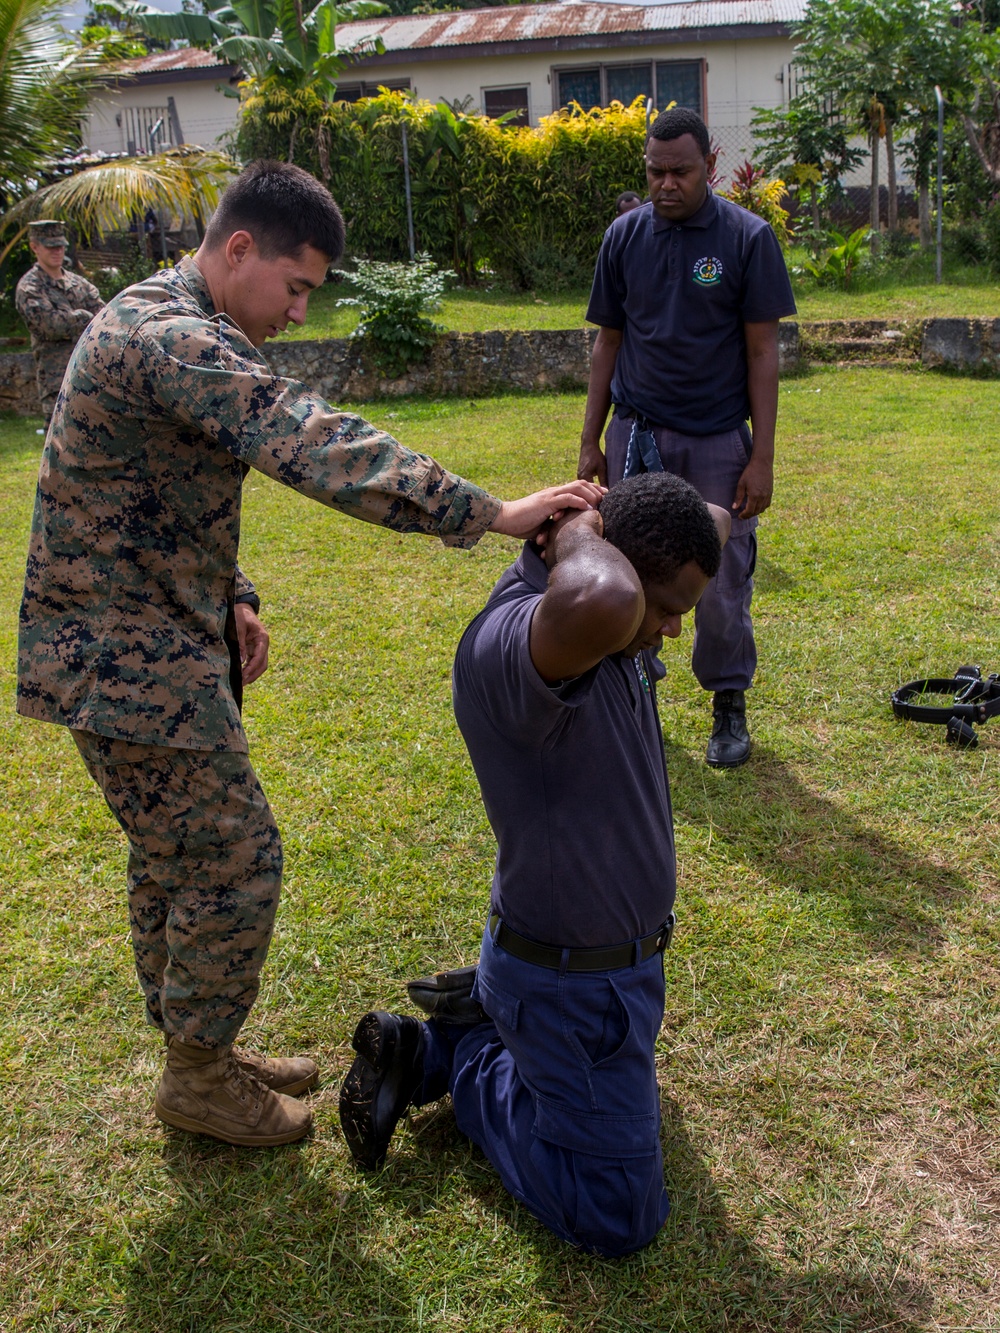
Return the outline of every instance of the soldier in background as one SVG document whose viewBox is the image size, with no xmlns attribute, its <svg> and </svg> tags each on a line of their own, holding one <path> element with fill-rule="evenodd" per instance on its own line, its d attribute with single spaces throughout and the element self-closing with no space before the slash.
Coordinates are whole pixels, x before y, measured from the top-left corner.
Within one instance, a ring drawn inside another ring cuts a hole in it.
<svg viewBox="0 0 1000 1333">
<path fill-rule="evenodd" d="M 96 287 L 85 279 L 65 269 L 67 240 L 61 221 L 41 220 L 29 224 L 29 245 L 37 261 L 18 282 L 15 295 L 16 308 L 28 327 L 35 361 L 38 392 L 44 418 L 49 423 L 68 362 L 79 337 L 93 316 L 101 310 L 104 304 Z"/>
</svg>

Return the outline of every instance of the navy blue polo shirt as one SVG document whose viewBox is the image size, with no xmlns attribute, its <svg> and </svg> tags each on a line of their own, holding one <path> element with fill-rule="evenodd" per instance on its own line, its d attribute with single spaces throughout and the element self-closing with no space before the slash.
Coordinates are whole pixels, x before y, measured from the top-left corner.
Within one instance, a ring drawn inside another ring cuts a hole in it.
<svg viewBox="0 0 1000 1333">
<path fill-rule="evenodd" d="M 547 586 L 549 570 L 535 548 L 527 543 L 516 563 L 506 571 L 459 643 L 453 671 L 453 706 L 479 782 L 498 847 L 491 906 L 513 930 L 540 942 L 571 947 L 611 946 L 648 935 L 662 925 L 672 908 L 675 891 L 674 839 L 665 757 L 648 654 L 609 657 L 558 691 L 541 679 L 530 658 L 530 622 Z"/>
<path fill-rule="evenodd" d="M 630 407 L 653 423 L 696 437 L 734 429 L 750 417 L 744 323 L 767 322 L 795 313 L 795 303 L 780 246 L 769 223 L 710 191 L 702 207 L 682 224 L 661 219 L 650 202 L 618 218 L 604 234 L 586 320 L 624 333 L 611 388 L 613 403 Z"/>
</svg>

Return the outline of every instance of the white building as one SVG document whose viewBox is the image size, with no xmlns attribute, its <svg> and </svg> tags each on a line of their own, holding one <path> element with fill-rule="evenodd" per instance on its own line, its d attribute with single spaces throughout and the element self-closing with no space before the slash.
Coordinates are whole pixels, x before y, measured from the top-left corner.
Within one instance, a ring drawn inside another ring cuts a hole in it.
<svg viewBox="0 0 1000 1333">
<path fill-rule="evenodd" d="M 160 52 L 122 62 L 100 91 L 91 98 L 82 126 L 84 145 L 94 152 L 139 154 L 187 143 L 213 148 L 220 137 L 234 130 L 238 121 L 239 100 L 225 92 L 234 92 L 241 74 L 237 66 L 220 62 L 211 53 L 194 47 L 180 50 Z"/>
<path fill-rule="evenodd" d="M 386 51 L 353 61 L 343 73 L 337 95 L 353 101 L 383 86 L 410 89 L 416 97 L 462 103 L 494 117 L 513 110 L 528 124 L 574 100 L 587 107 L 648 96 L 659 109 L 671 101 L 699 109 L 731 168 L 752 151 L 749 125 L 754 106 L 773 107 L 786 101 L 793 47 L 791 26 L 804 15 L 805 0 L 684 0 L 626 3 L 615 0 L 558 0 L 554 3 L 372 19 L 340 25 L 337 42 L 343 50 L 379 37 Z M 190 142 L 210 147 L 236 126 L 239 103 L 225 91 L 235 91 L 240 71 L 197 48 L 155 53 L 123 63 L 91 103 L 84 124 L 85 143 L 93 151 L 129 152 Z"/>
<path fill-rule="evenodd" d="M 621 3 L 617 0 L 559 0 L 555 3 L 370 19 L 338 27 L 338 45 L 345 48 L 380 37 L 385 53 L 355 60 L 343 74 L 337 92 L 350 100 L 372 93 L 379 85 L 410 89 L 418 98 L 463 103 L 494 117 L 513 110 L 531 125 L 573 99 L 586 107 L 647 96 L 659 110 L 672 100 L 700 111 L 731 169 L 752 151 L 749 126 L 754 106 L 775 107 L 787 100 L 793 50 L 792 25 L 804 16 L 806 0 L 686 0 Z"/>
</svg>

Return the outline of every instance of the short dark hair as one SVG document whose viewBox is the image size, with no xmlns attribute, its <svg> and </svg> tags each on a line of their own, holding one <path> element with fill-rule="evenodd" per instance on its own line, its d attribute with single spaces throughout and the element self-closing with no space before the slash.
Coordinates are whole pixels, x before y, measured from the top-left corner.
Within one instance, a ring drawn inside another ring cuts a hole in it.
<svg viewBox="0 0 1000 1333">
<path fill-rule="evenodd" d="M 667 141 L 676 139 L 689 134 L 695 139 L 703 155 L 707 157 L 712 149 L 708 129 L 701 117 L 690 108 L 675 106 L 658 115 L 650 128 L 649 137 Z"/>
<path fill-rule="evenodd" d="M 249 164 L 227 187 L 206 230 L 205 243 L 210 249 L 222 246 L 235 231 L 244 230 L 251 234 L 263 258 L 268 259 L 297 255 L 307 245 L 327 256 L 331 263 L 336 262 L 344 251 L 345 227 L 340 210 L 327 189 L 309 173 L 293 164 L 270 160 L 258 160 Z"/>
<path fill-rule="evenodd" d="M 717 529 L 707 505 L 695 488 L 678 476 L 668 472 L 648 472 L 625 479 L 600 499 L 599 507 L 606 539 L 626 556 L 642 582 L 670 582 L 685 564 L 694 561 L 707 577 L 714 577 L 720 565 L 722 549 Z"/>
<path fill-rule="evenodd" d="M 639 194 L 632 190 L 625 190 L 618 195 L 615 202 L 616 213 L 623 203 L 634 199 L 641 202 L 641 198 Z"/>
</svg>

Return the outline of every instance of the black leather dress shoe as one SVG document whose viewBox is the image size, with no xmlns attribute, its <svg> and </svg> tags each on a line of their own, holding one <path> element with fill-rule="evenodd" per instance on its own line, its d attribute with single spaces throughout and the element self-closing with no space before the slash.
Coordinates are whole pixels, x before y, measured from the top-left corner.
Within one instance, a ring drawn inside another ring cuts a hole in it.
<svg viewBox="0 0 1000 1333">
<path fill-rule="evenodd" d="M 341 1123 L 350 1150 L 357 1164 L 366 1169 L 376 1169 L 384 1163 L 393 1131 L 423 1082 L 423 1026 L 416 1018 L 394 1015 L 380 1010 L 365 1014 L 357 1026 L 351 1043 L 357 1055 L 341 1089 L 339 1103 Z"/>
<path fill-rule="evenodd" d="M 478 969 L 477 965 L 469 965 L 407 982 L 407 992 L 413 1004 L 431 1017 L 451 1024 L 472 1026 L 489 1020 L 478 1001 L 471 996 Z"/>
<path fill-rule="evenodd" d="M 745 692 L 740 689 L 715 692 L 713 702 L 713 728 L 706 752 L 706 761 L 712 767 L 735 767 L 745 762 L 749 756 L 751 744 L 745 716 L 746 709 Z"/>
</svg>

